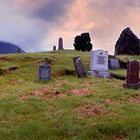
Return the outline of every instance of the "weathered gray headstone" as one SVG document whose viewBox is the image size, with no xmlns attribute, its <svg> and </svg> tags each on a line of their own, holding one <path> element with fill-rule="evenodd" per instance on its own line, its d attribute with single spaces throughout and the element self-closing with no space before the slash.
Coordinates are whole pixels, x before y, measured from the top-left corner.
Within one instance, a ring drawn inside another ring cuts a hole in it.
<svg viewBox="0 0 140 140">
<path fill-rule="evenodd" d="M 91 51 L 90 58 L 90 70 L 89 72 L 91 76 L 103 77 L 105 78 L 109 77 L 108 68 L 108 55 L 107 51 L 101 50 L 97 50 L 95 51 Z"/>
<path fill-rule="evenodd" d="M 83 64 L 79 56 L 78 57 L 74 57 L 73 59 L 75 67 L 78 77 L 84 77 L 82 78 L 87 77 L 87 73 L 86 72 Z"/>
<path fill-rule="evenodd" d="M 109 59 L 109 68 L 112 69 L 120 69 L 120 67 L 119 60 L 116 58 L 113 58 Z"/>
<path fill-rule="evenodd" d="M 50 80 L 51 78 L 51 68 L 49 64 L 41 64 L 39 67 L 38 72 L 39 80 Z"/>
</svg>

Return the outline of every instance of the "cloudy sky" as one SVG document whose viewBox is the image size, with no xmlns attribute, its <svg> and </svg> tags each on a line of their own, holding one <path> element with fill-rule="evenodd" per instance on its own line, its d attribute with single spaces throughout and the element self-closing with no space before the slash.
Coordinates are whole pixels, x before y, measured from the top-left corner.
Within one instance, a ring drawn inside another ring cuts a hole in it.
<svg viewBox="0 0 140 140">
<path fill-rule="evenodd" d="M 58 44 L 58 38 L 63 36 L 64 42 L 64 48 L 73 48 L 73 41 L 75 36 L 84 32 L 90 32 L 91 37 L 94 49 L 102 48 L 109 51 L 109 53 L 113 53 L 115 43 L 118 38 L 121 31 L 126 27 L 130 27 L 139 38 L 140 36 L 140 0 L 79 0 L 0 0 L 0 40 L 10 42 L 19 45 L 23 49 L 28 52 L 35 51 L 39 51 L 52 50 L 53 46 Z"/>
</svg>

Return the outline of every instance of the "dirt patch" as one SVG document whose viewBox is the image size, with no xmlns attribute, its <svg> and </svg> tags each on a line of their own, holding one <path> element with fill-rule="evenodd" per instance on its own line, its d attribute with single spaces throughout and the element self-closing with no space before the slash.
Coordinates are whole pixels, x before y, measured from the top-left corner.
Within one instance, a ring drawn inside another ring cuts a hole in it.
<svg viewBox="0 0 140 140">
<path fill-rule="evenodd" d="M 13 59 L 12 58 L 4 57 L 0 57 L 0 61 L 12 61 Z"/>
<path fill-rule="evenodd" d="M 81 84 L 85 86 L 95 85 L 94 84 L 93 82 L 86 81 L 81 83 Z"/>
<path fill-rule="evenodd" d="M 28 98 L 32 96 L 41 97 L 46 100 L 54 98 L 58 98 L 66 96 L 67 95 L 63 94 L 60 92 L 59 91 L 53 92 L 50 91 L 49 88 L 45 87 L 43 87 L 39 89 L 32 92 L 28 95 L 20 95 L 20 97 L 23 101 L 24 100 L 30 99 Z"/>
<path fill-rule="evenodd" d="M 38 90 L 32 92 L 31 95 L 36 96 L 43 96 L 47 94 L 49 94 L 49 89 L 47 87 L 43 87 Z"/>
<path fill-rule="evenodd" d="M 29 96 L 23 95 L 19 95 L 22 100 L 28 100 Z"/>
<path fill-rule="evenodd" d="M 49 94 L 48 93 L 45 99 L 47 100 L 53 98 L 58 98 L 65 97 L 67 95 L 60 92 L 56 91 L 56 92 Z"/>
<path fill-rule="evenodd" d="M 75 111 L 79 113 L 80 113 L 80 118 L 84 118 L 94 116 L 98 116 L 106 114 L 107 112 L 106 108 L 101 106 L 93 105 L 84 105 L 86 106 L 81 106 L 77 108 L 76 109 Z"/>
<path fill-rule="evenodd" d="M 121 135 L 118 134 L 114 136 L 114 139 L 117 140 L 125 140 L 124 136 L 120 134 Z"/>
<path fill-rule="evenodd" d="M 57 62 L 53 59 L 48 58 L 44 58 L 44 59 L 41 58 L 38 60 L 37 61 L 38 64 L 42 64 L 46 63 L 49 64 L 53 64 Z"/>
<path fill-rule="evenodd" d="M 24 81 L 21 79 L 17 80 L 12 81 L 12 83 L 13 85 L 22 84 Z"/>
<path fill-rule="evenodd" d="M 90 93 L 94 92 L 94 90 L 90 88 L 82 88 L 80 89 L 73 89 L 68 91 L 69 94 L 71 94 L 79 96 L 83 96 L 87 97 L 93 95 Z"/>
<path fill-rule="evenodd" d="M 140 94 L 135 94 L 137 95 L 134 95 L 128 100 L 133 103 L 140 104 Z"/>
<path fill-rule="evenodd" d="M 52 98 L 63 97 L 66 95 L 61 93 L 62 92 L 56 91 L 55 92 L 49 91 L 51 90 L 47 87 L 43 87 L 37 90 L 32 92 L 30 95 L 34 96 L 38 96 L 42 97 L 46 99 Z"/>
<path fill-rule="evenodd" d="M 103 103 L 105 105 L 115 104 L 115 102 L 108 98 L 100 102 Z"/>
</svg>

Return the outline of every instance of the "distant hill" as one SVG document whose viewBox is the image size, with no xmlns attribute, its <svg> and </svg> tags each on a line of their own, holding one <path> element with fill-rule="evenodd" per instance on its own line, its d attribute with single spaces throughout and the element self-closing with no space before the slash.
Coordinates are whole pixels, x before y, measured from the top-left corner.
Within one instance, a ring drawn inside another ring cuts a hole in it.
<svg viewBox="0 0 140 140">
<path fill-rule="evenodd" d="M 19 46 L 6 42 L 0 42 L 0 54 L 4 54 L 17 53 L 24 53 L 26 52 L 22 50 Z"/>
</svg>

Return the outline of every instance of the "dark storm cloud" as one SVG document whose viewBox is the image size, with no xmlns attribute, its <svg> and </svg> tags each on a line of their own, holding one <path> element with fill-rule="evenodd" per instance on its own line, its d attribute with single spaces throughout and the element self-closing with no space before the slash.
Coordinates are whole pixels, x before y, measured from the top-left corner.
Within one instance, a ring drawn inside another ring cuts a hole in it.
<svg viewBox="0 0 140 140">
<path fill-rule="evenodd" d="M 32 13 L 34 17 L 36 17 L 46 20 L 48 22 L 52 22 L 58 19 L 59 18 L 60 18 L 65 15 L 65 11 L 66 12 L 69 5 L 70 4 L 74 1 L 73 0 L 69 1 L 70 0 L 49 0 L 47 3 L 41 6 Z"/>
<path fill-rule="evenodd" d="M 140 0 L 0 0 L 0 20 L 1 18 L 0 27 L 0 40 L 11 42 L 23 47 L 27 51 L 35 51 L 52 49 L 52 45 L 57 45 L 57 41 L 60 36 L 64 37 L 65 47 L 68 48 L 73 48 L 72 44 L 74 36 L 81 33 L 85 31 L 90 32 L 95 48 L 102 48 L 112 52 L 115 42 L 118 37 L 120 32 L 124 28 L 128 26 L 132 27 L 136 33 L 140 34 L 140 25 L 139 27 L 140 19 Z"/>
</svg>

